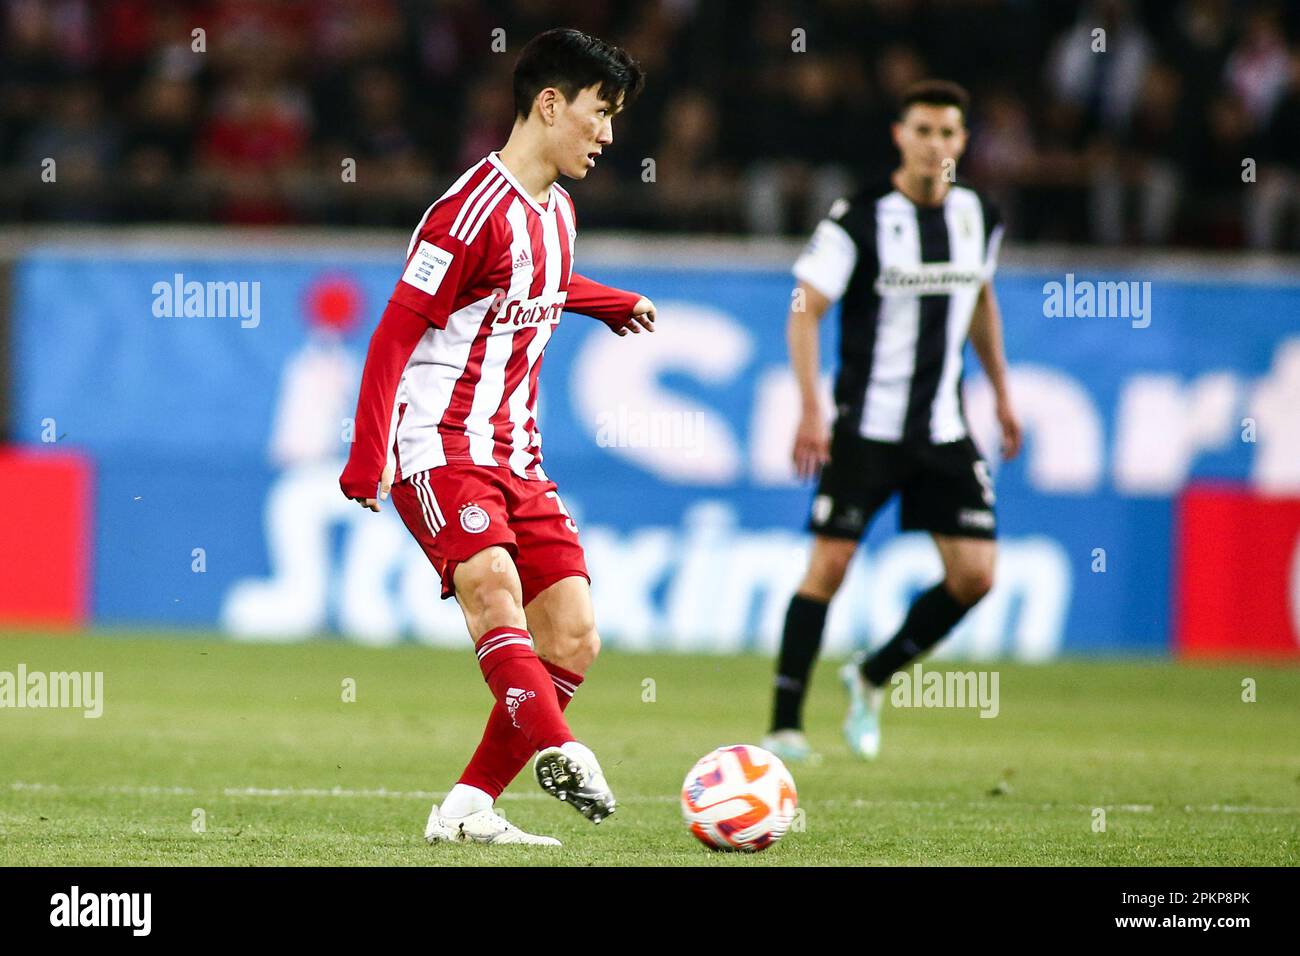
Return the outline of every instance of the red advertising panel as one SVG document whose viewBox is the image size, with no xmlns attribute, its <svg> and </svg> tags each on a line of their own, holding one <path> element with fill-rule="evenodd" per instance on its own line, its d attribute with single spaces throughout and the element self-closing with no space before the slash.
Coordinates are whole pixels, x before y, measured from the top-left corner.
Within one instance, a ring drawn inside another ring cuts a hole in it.
<svg viewBox="0 0 1300 956">
<path fill-rule="evenodd" d="M 1300 498 L 1269 497 L 1237 486 L 1189 486 L 1178 503 L 1176 522 L 1174 653 L 1183 658 L 1300 658 Z"/>
<path fill-rule="evenodd" d="M 14 448 L 0 449 L 0 633 L 11 627 L 42 627 L 71 628 L 83 625 L 88 616 L 90 581 L 92 479 L 89 461 L 78 455 L 60 452 L 37 452 Z"/>
</svg>

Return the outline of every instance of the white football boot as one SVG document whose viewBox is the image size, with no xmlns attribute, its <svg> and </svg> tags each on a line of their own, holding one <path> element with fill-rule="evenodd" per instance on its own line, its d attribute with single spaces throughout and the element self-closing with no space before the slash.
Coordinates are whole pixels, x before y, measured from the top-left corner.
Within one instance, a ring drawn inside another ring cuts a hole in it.
<svg viewBox="0 0 1300 956">
<path fill-rule="evenodd" d="M 460 817 L 444 817 L 439 814 L 439 806 L 435 803 L 429 816 L 424 835 L 427 843 L 451 842 L 499 845 L 509 844 L 543 846 L 561 846 L 560 841 L 552 837 L 530 834 L 508 822 L 491 807 Z"/>
<path fill-rule="evenodd" d="M 820 763 L 821 755 L 813 751 L 802 730 L 787 728 L 767 733 L 760 742 L 760 747 L 774 754 L 785 763 Z"/>
<path fill-rule="evenodd" d="M 883 689 L 871 686 L 862 675 L 861 667 L 866 655 L 858 653 L 840 668 L 839 676 L 849 696 L 849 704 L 843 726 L 843 734 L 850 750 L 859 757 L 866 760 L 873 760 L 878 756 L 880 748 L 880 715 L 884 698 Z"/>
<path fill-rule="evenodd" d="M 534 769 L 539 785 L 549 794 L 571 805 L 586 818 L 597 824 L 617 810 L 615 798 L 606 781 L 597 759 L 590 749 L 575 740 L 556 747 L 550 747 L 539 752 L 535 760 Z"/>
</svg>

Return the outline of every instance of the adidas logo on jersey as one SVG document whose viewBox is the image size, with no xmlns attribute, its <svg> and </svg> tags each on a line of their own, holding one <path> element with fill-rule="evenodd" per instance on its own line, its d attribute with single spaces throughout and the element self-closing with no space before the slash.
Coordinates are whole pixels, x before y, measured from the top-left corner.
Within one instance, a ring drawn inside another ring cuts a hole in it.
<svg viewBox="0 0 1300 956">
<path fill-rule="evenodd" d="M 527 267 L 531 267 L 532 261 L 528 251 L 522 249 L 513 264 L 513 272 Z"/>
</svg>

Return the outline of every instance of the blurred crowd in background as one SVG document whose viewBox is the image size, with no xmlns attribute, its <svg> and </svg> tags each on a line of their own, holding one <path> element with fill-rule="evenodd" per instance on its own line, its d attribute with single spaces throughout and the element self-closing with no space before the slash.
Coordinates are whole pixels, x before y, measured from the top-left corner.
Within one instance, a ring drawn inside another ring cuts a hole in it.
<svg viewBox="0 0 1300 956">
<path fill-rule="evenodd" d="M 576 26 L 626 46 L 649 76 L 642 100 L 614 121 L 615 142 L 589 179 L 575 187 L 583 227 L 780 235 L 804 233 L 848 188 L 886 175 L 896 158 L 888 133 L 899 93 L 915 80 L 934 75 L 962 82 L 972 92 L 971 139 L 959 176 L 991 193 L 1021 240 L 1300 250 L 1300 4 L 1234 0 L 775 0 L 492 0 L 0 0 L 0 220 L 11 222 L 198 222 L 408 227 L 459 172 L 505 140 L 513 119 L 509 74 L 518 50 L 534 33 L 558 25 Z M 55 159 L 55 183 L 41 177 L 46 159 Z M 1097 29 L 1104 30 L 1105 53 L 1095 51 Z"/>
</svg>

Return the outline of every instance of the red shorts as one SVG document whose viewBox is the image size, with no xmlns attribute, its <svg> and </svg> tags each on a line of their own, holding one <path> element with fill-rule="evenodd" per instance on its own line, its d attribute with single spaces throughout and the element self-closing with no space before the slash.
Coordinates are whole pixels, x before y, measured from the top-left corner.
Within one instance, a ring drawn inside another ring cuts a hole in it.
<svg viewBox="0 0 1300 956">
<path fill-rule="evenodd" d="M 579 575 L 590 580 L 576 526 L 560 500 L 555 483 L 549 480 L 525 480 L 506 468 L 453 464 L 427 470 L 405 478 L 391 488 L 391 499 L 408 530 L 412 533 L 441 577 L 443 599 L 454 595 L 454 574 L 458 565 L 486 548 L 499 545 L 511 553 L 521 581 L 524 605 L 548 586 L 566 577 Z"/>
</svg>

